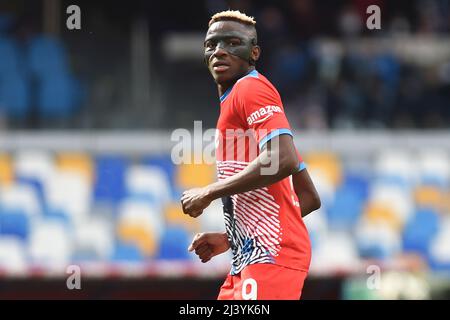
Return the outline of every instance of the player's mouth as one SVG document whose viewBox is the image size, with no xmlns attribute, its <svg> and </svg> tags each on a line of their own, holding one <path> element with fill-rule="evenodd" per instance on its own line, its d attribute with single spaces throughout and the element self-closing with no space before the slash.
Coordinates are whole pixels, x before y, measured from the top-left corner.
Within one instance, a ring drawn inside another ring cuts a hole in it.
<svg viewBox="0 0 450 320">
<path fill-rule="evenodd" d="M 223 72 L 227 71 L 230 67 L 230 65 L 222 61 L 217 61 L 212 64 L 212 69 L 216 72 Z"/>
</svg>

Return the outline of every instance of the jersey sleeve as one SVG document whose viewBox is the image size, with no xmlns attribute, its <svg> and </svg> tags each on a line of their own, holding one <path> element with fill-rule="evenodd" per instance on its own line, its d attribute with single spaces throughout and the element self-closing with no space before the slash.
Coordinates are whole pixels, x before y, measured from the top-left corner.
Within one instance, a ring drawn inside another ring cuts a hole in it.
<svg viewBox="0 0 450 320">
<path fill-rule="evenodd" d="M 239 86 L 239 98 L 240 114 L 247 128 L 252 130 L 254 137 L 258 143 L 260 151 L 267 142 L 277 136 L 284 134 L 292 135 L 291 128 L 285 114 L 281 99 L 277 91 L 272 87 L 266 84 L 262 81 L 258 79 L 249 79 Z"/>
<path fill-rule="evenodd" d="M 299 172 L 305 169 L 306 169 L 306 165 L 302 157 L 297 148 L 296 147 L 296 152 L 298 157 L 299 163 L 297 172 Z"/>
</svg>

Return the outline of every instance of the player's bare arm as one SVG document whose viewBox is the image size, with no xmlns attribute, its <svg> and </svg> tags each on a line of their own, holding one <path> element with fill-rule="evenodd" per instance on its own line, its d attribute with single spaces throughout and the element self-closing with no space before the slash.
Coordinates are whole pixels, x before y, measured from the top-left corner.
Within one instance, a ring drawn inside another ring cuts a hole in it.
<svg viewBox="0 0 450 320">
<path fill-rule="evenodd" d="M 214 183 L 202 188 L 191 189 L 184 192 L 181 198 L 182 206 L 184 213 L 197 218 L 209 204 L 214 200 L 223 197 L 245 192 L 270 185 L 279 181 L 295 173 L 298 169 L 298 159 L 293 141 L 291 135 L 281 135 L 269 141 L 258 157 L 248 165 L 245 169 L 231 177 Z M 264 174 L 264 168 L 269 167 L 278 169 L 272 174 Z"/>
<path fill-rule="evenodd" d="M 301 210 L 302 217 L 304 217 L 313 211 L 318 210 L 321 206 L 321 201 L 318 193 L 309 175 L 308 171 L 305 169 L 300 171 L 293 174 L 292 179 L 295 192 L 299 199 Z"/>
</svg>

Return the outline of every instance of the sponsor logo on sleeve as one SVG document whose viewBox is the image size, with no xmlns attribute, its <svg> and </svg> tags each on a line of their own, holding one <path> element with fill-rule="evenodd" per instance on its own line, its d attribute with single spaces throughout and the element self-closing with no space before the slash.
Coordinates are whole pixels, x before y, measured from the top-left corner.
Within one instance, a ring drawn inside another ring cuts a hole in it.
<svg viewBox="0 0 450 320">
<path fill-rule="evenodd" d="M 265 121 L 271 117 L 275 113 L 281 113 L 283 112 L 281 108 L 282 107 L 269 105 L 261 108 L 257 110 L 250 114 L 250 115 L 247 119 L 248 125 L 256 124 L 261 123 Z"/>
</svg>

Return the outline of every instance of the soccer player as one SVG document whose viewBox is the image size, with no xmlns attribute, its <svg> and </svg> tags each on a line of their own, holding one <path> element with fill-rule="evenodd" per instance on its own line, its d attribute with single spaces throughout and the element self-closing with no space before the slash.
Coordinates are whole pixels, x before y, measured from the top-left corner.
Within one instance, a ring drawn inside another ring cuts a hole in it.
<svg viewBox="0 0 450 320">
<path fill-rule="evenodd" d="M 238 11 L 219 12 L 211 18 L 204 43 L 204 60 L 217 85 L 220 98 L 220 114 L 217 125 L 216 150 L 218 181 L 210 185 L 185 191 L 181 198 L 184 213 L 197 218 L 214 199 L 223 198 L 226 233 L 214 232 L 196 234 L 188 250 L 195 252 L 204 263 L 214 256 L 231 249 L 233 254 L 231 271 L 221 288 L 218 299 L 299 299 L 309 269 L 311 254 L 309 235 L 301 217 L 320 207 L 320 199 L 301 158 L 294 145 L 291 130 L 285 114 L 279 93 L 271 83 L 254 68 L 262 50 L 258 46 L 254 19 Z M 257 151 L 252 152 L 252 141 Z"/>
</svg>

